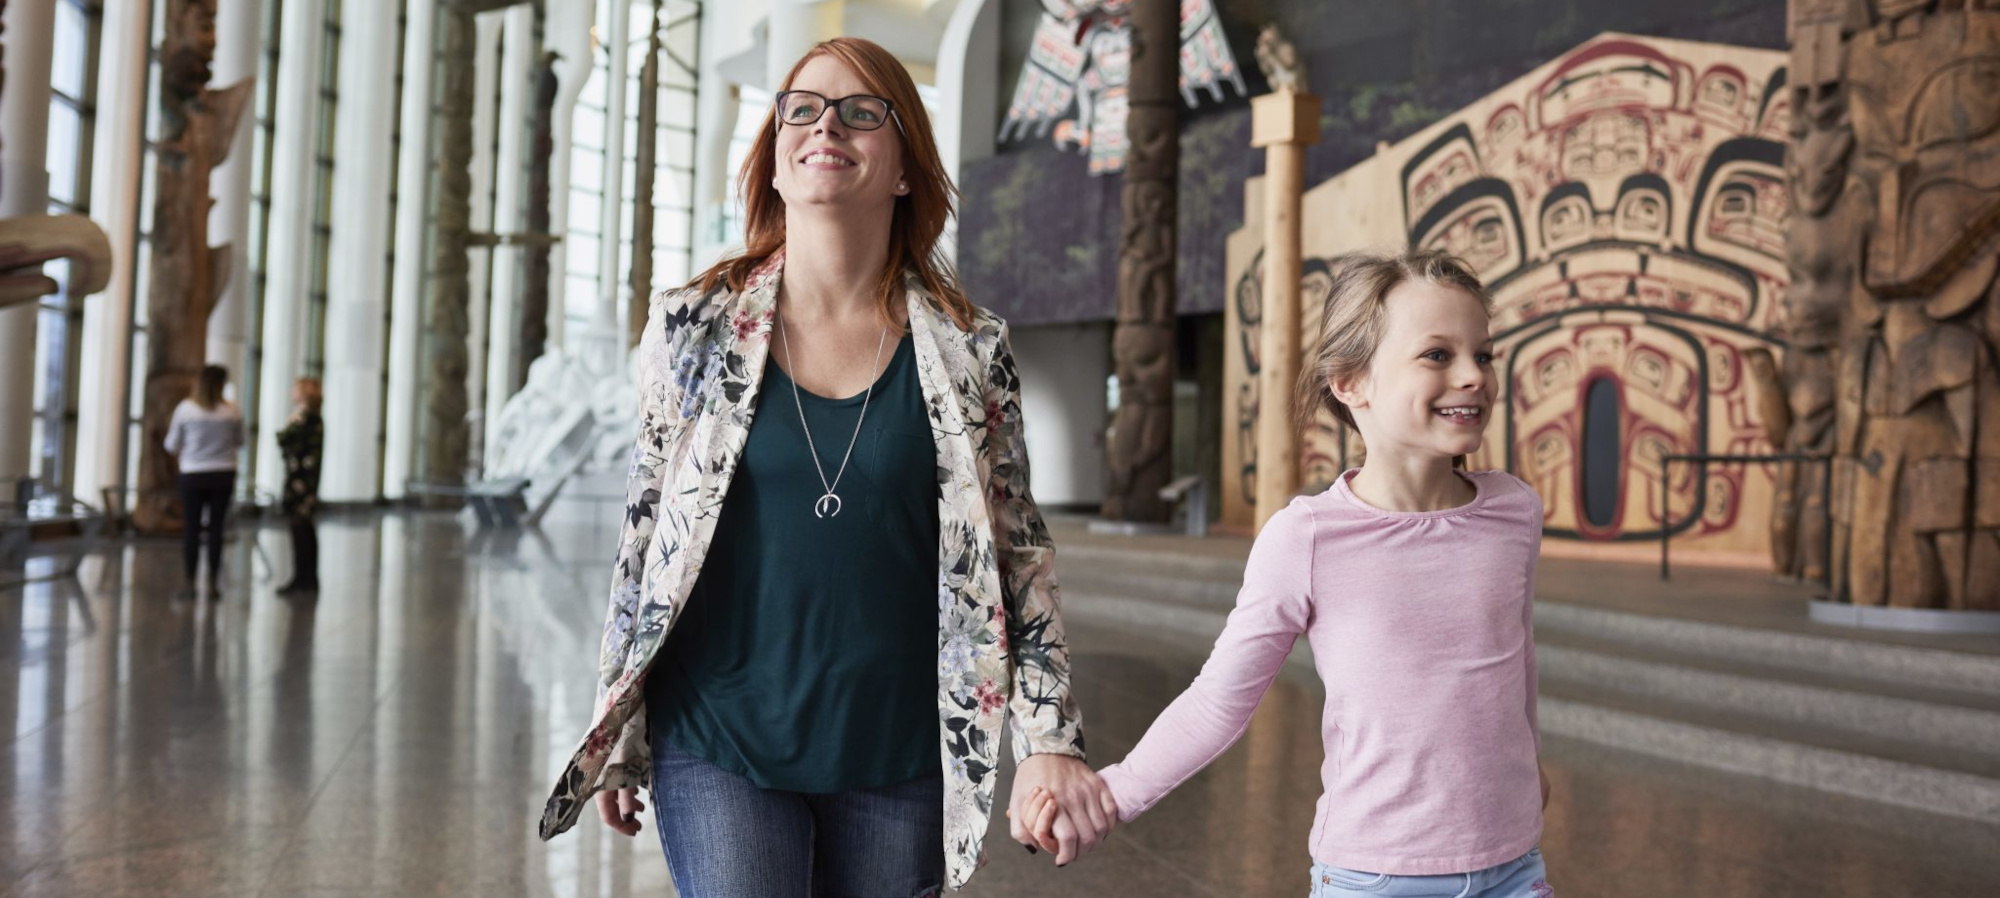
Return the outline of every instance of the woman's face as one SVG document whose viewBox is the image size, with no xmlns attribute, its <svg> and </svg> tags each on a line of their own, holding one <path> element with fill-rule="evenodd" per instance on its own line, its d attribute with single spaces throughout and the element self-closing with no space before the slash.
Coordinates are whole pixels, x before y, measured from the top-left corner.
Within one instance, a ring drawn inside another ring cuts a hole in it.
<svg viewBox="0 0 2000 898">
<path fill-rule="evenodd" d="M 808 62 L 791 84 L 790 89 L 815 92 L 829 101 L 818 121 L 800 125 L 779 121 L 776 138 L 776 187 L 788 206 L 817 206 L 835 209 L 879 209 L 887 215 L 897 197 L 909 193 L 903 166 L 903 139 L 893 119 L 872 130 L 857 130 L 842 122 L 834 105 L 843 98 L 859 94 L 875 95 L 849 67 L 830 55 L 821 55 Z"/>
</svg>

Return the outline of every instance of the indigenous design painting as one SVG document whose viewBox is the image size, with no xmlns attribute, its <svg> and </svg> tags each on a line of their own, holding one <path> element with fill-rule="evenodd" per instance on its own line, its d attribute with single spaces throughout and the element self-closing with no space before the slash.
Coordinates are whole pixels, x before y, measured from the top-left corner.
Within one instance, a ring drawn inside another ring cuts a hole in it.
<svg viewBox="0 0 2000 898">
<path fill-rule="evenodd" d="M 1783 165 L 1789 115 L 1783 52 L 1606 33 L 1305 193 L 1304 333 L 1313 334 L 1324 297 L 1344 253 L 1415 246 L 1447 249 L 1470 263 L 1493 292 L 1500 407 L 1473 467 L 1506 469 L 1536 486 L 1546 503 L 1546 535 L 1595 544 L 1657 540 L 1664 525 L 1690 548 L 1765 553 L 1775 470 L 1770 465 L 1662 463 L 1667 454 L 1769 454 L 1747 358 L 1783 353 L 1777 306 L 1787 282 L 1784 234 L 1790 200 Z M 1254 436 L 1261 233 L 1248 227 L 1231 238 L 1224 518 L 1248 525 L 1255 481 Z M 1325 417 L 1301 452 L 1305 486 L 1319 489 L 1359 458 L 1360 444 Z"/>
<path fill-rule="evenodd" d="M 1057 146 L 1086 154 L 1092 176 L 1123 170 L 1126 150 L 1125 131 L 1131 58 L 1130 0 L 1043 0 L 1044 10 L 999 135 L 1001 141 L 1052 136 Z M 1198 106 L 1203 92 L 1215 102 L 1225 98 L 1224 84 L 1231 86 L 1239 97 L 1248 93 L 1211 0 L 1182 0 L 1180 7 L 1180 92 L 1188 107 Z"/>
</svg>

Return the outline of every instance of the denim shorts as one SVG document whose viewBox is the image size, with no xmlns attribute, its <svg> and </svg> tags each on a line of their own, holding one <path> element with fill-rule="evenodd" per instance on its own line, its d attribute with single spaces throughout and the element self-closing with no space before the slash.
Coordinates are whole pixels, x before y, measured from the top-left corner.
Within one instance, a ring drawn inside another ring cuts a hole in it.
<svg viewBox="0 0 2000 898">
<path fill-rule="evenodd" d="M 1556 893 L 1549 884 L 1541 851 L 1537 848 L 1517 859 L 1479 871 L 1443 875 L 1409 876 L 1373 873 L 1319 864 L 1313 865 L 1310 898 L 1345 898 L 1349 896 L 1383 896 L 1387 898 L 1551 898 Z"/>
</svg>

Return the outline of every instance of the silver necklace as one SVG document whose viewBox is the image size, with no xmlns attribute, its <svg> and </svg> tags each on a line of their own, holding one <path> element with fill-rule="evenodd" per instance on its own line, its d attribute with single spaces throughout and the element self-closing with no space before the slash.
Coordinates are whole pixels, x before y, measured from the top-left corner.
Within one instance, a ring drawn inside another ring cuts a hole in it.
<svg viewBox="0 0 2000 898">
<path fill-rule="evenodd" d="M 814 502 L 815 516 L 822 519 L 837 516 L 843 504 L 835 489 L 843 475 L 858 437 L 872 393 L 873 381 L 879 376 L 876 372 L 887 333 L 886 328 L 882 330 L 874 360 L 870 367 L 871 376 L 849 445 L 834 478 L 828 482 L 819 458 L 804 411 L 795 374 L 797 370 L 790 352 L 790 340 L 784 317 L 779 315 L 779 325 L 784 344 L 785 356 L 799 417 L 816 470 L 825 492 Z"/>
</svg>

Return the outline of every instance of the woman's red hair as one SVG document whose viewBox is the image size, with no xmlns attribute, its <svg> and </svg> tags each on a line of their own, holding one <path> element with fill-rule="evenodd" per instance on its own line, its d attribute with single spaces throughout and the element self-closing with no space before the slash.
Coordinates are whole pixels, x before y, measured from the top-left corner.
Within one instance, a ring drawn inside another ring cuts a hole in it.
<svg viewBox="0 0 2000 898">
<path fill-rule="evenodd" d="M 886 321 L 895 321 L 893 310 L 904 294 L 903 273 L 910 270 L 960 328 L 970 330 L 974 309 L 959 286 L 950 264 L 939 254 L 938 243 L 952 214 L 957 193 L 938 153 L 930 120 L 909 73 L 895 57 L 875 43 L 855 37 L 840 37 L 818 43 L 795 64 L 779 89 L 787 90 L 807 63 L 818 56 L 831 56 L 854 72 L 868 91 L 889 100 L 902 126 L 905 180 L 910 191 L 895 201 L 888 253 L 879 283 L 880 310 Z M 769 110 L 737 178 L 746 220 L 744 252 L 715 264 L 689 284 L 706 292 L 723 282 L 733 291 L 742 292 L 752 272 L 786 247 L 785 203 L 772 184 L 776 169 L 776 139 L 775 110 Z"/>
</svg>

